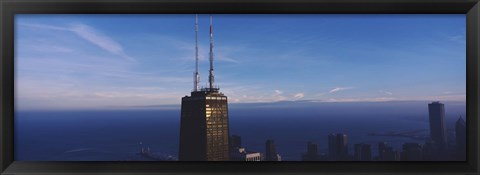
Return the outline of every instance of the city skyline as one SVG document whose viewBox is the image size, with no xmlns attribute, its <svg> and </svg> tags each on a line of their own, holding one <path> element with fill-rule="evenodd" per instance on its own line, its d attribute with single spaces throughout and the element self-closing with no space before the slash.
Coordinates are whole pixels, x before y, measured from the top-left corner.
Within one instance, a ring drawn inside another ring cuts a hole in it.
<svg viewBox="0 0 480 175">
<path fill-rule="evenodd" d="M 231 103 L 270 102 L 293 100 L 316 100 L 329 102 L 406 100 L 445 101 L 465 101 L 465 15 L 215 15 L 215 40 L 216 82 L 229 97 Z M 186 95 L 192 90 L 192 75 L 194 71 L 195 15 L 17 15 L 16 20 L 16 101 L 20 109 L 46 109 L 91 108 L 109 106 L 120 106 L 180 104 L 179 97 Z M 208 15 L 199 15 L 200 85 L 205 87 L 208 80 Z"/>
</svg>

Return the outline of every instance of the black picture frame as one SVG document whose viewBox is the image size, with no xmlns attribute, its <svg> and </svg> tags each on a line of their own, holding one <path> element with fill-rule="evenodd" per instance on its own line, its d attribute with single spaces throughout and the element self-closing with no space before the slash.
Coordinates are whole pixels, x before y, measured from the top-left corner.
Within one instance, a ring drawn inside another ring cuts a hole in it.
<svg viewBox="0 0 480 175">
<path fill-rule="evenodd" d="M 218 173 L 263 174 L 267 173 L 286 174 L 312 173 L 317 174 L 452 174 L 479 174 L 479 168 L 479 119 L 479 77 L 480 7 L 479 0 L 439 0 L 435 1 L 417 0 L 248 0 L 242 1 L 234 0 L 86 0 L 0 0 L 1 21 L 0 76 L 1 87 L 0 94 L 0 174 L 150 174 L 189 174 L 196 173 L 205 174 Z M 257 162 L 253 163 L 241 162 L 32 162 L 14 161 L 14 55 L 14 14 L 138 14 L 154 14 L 158 13 L 175 14 L 209 14 L 280 14 L 405 14 L 466 14 L 467 57 L 466 74 L 467 82 L 466 96 L 467 104 L 467 161 L 463 162 Z"/>
</svg>

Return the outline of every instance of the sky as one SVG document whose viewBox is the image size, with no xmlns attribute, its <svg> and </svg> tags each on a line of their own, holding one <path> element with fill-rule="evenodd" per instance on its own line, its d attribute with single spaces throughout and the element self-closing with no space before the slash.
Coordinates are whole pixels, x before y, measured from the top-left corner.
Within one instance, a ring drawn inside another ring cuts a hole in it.
<svg viewBox="0 0 480 175">
<path fill-rule="evenodd" d="M 465 15 L 254 15 L 219 15 L 213 15 L 213 28 L 215 83 L 229 99 L 229 103 L 242 103 L 308 100 L 330 102 L 413 100 L 444 101 L 466 101 L 466 30 Z M 15 16 L 15 101 L 17 109 L 84 109 L 117 106 L 131 106 L 180 104 L 182 96 L 189 95 L 193 88 L 193 75 L 195 67 L 195 14 L 173 15 L 37 15 L 21 14 Z M 199 55 L 200 85 L 206 87 L 208 80 L 209 15 L 202 13 L 199 17 Z"/>
</svg>

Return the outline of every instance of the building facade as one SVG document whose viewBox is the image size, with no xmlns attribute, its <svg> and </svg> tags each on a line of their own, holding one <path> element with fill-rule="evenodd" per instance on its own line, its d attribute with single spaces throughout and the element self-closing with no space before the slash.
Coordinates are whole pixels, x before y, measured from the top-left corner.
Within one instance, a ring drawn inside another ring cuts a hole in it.
<svg viewBox="0 0 480 175">
<path fill-rule="evenodd" d="M 303 155 L 302 156 L 302 161 L 319 161 L 320 159 L 320 155 L 318 153 L 318 145 L 312 142 L 308 142 L 307 145 L 307 152 Z"/>
<path fill-rule="evenodd" d="M 276 152 L 276 148 L 274 140 L 268 139 L 265 144 L 266 148 L 265 159 L 265 161 L 281 161 L 281 156 Z"/>
<path fill-rule="evenodd" d="M 229 160 L 229 141 L 228 108 L 227 97 L 216 90 L 204 89 L 200 91 L 192 92 L 190 96 L 186 96 L 182 98 L 181 122 L 180 131 L 180 141 L 179 160 L 184 161 L 222 161 Z"/>
<path fill-rule="evenodd" d="M 433 102 L 429 104 L 428 105 L 429 112 L 429 116 L 430 136 L 435 146 L 435 147 L 438 158 L 439 159 L 441 159 L 447 155 L 445 155 L 447 148 L 447 136 L 445 124 L 445 109 L 444 104 L 441 103 L 437 101 L 438 102 Z"/>
<path fill-rule="evenodd" d="M 346 134 L 339 133 L 337 134 L 329 134 L 328 137 L 328 143 L 329 155 L 328 155 L 330 160 L 348 160 L 348 138 Z"/>
<path fill-rule="evenodd" d="M 354 147 L 354 160 L 363 161 L 371 161 L 372 159 L 371 145 L 370 144 L 366 144 L 360 143 L 362 144 L 355 144 Z"/>
<path fill-rule="evenodd" d="M 455 128 L 456 144 L 456 149 L 457 159 L 460 160 L 466 160 L 466 122 L 460 117 L 456 122 Z"/>
</svg>

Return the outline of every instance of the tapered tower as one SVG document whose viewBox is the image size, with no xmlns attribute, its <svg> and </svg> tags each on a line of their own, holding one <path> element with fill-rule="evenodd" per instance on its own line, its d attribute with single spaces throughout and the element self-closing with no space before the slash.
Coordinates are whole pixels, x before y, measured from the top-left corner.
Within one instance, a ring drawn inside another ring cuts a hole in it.
<svg viewBox="0 0 480 175">
<path fill-rule="evenodd" d="M 209 84 L 209 88 L 195 89 L 198 85 L 197 76 L 195 79 L 195 86 L 190 96 L 186 96 L 182 98 L 180 130 L 179 159 L 181 161 L 229 161 L 229 140 L 228 106 L 227 97 L 219 91 L 219 88 L 214 88 L 213 64 L 213 45 L 212 22 L 212 16 L 210 16 L 210 55 Z M 196 43 L 196 65 L 198 68 L 198 47 Z M 198 22 L 195 25 L 198 26 Z M 198 27 L 195 30 L 198 31 Z"/>
</svg>

